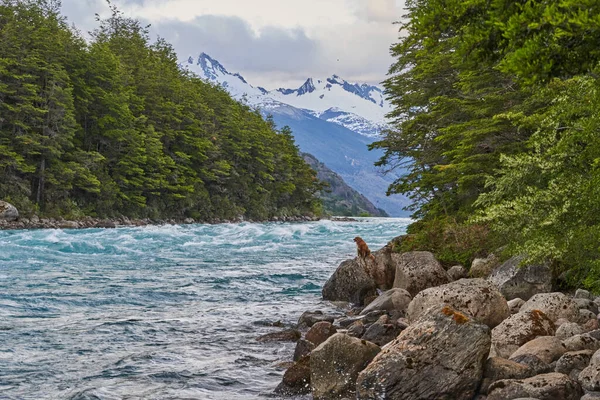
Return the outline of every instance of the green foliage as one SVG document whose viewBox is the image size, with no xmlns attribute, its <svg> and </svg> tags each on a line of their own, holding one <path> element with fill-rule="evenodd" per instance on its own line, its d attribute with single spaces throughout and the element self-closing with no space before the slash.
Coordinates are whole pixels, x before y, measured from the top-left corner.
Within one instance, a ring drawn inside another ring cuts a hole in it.
<svg viewBox="0 0 600 400">
<path fill-rule="evenodd" d="M 288 127 L 278 131 L 256 111 L 235 101 L 222 89 L 206 83 L 180 69 L 173 48 L 161 38 L 152 44 L 147 31 L 138 21 L 124 17 L 114 8 L 110 19 L 100 20 L 89 44 L 72 30 L 59 12 L 59 2 L 48 0 L 0 1 L 0 198 L 10 200 L 26 215 L 37 212 L 43 215 L 77 217 L 86 215 L 107 217 L 124 215 L 132 217 L 171 218 L 191 217 L 201 219 L 246 217 L 260 219 L 287 214 L 294 215 L 320 212 L 320 205 L 315 195 L 321 188 L 314 173 L 301 157 Z"/>
<path fill-rule="evenodd" d="M 391 48 L 396 59 L 385 85 L 395 109 L 391 114 L 396 124 L 376 146 L 386 151 L 379 164 L 391 169 L 404 165 L 409 171 L 389 188 L 390 193 L 407 193 L 413 201 L 410 208 L 421 222 L 412 228 L 418 237 L 413 248 L 434 248 L 445 254 L 445 231 L 485 225 L 494 233 L 475 246 L 485 249 L 500 236 L 514 254 L 526 253 L 530 260 L 548 260 L 569 273 L 574 283 L 584 281 L 587 286 L 597 286 L 599 272 L 595 215 L 598 209 L 595 203 L 595 161 L 600 155 L 593 132 L 598 114 L 596 73 L 600 58 L 600 3 L 592 0 L 577 1 L 507 0 L 408 0 L 408 21 L 401 26 L 401 40 Z M 458 249 L 452 258 L 468 258 Z"/>
</svg>

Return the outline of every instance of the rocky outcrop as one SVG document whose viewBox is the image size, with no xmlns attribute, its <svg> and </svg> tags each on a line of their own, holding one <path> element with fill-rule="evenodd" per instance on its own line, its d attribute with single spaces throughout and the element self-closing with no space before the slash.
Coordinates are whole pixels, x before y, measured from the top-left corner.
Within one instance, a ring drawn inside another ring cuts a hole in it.
<svg viewBox="0 0 600 400">
<path fill-rule="evenodd" d="M 473 399 L 483 373 L 483 366 L 488 354 L 490 343 L 490 335 L 488 327 L 447 306 L 439 306 L 433 308 L 420 319 L 405 330 L 377 356 L 359 376 L 357 383 L 358 399 L 416 400 L 421 399 Z"/>
<path fill-rule="evenodd" d="M 553 321 L 563 318 L 571 322 L 579 322 L 580 318 L 579 309 L 576 303 L 573 302 L 571 298 L 560 292 L 555 292 L 553 293 L 540 293 L 533 296 L 522 306 L 520 311 L 524 312 L 536 310 L 542 311 L 545 315 Z"/>
<path fill-rule="evenodd" d="M 330 278 L 325 284 L 322 290 L 322 295 L 325 300 L 336 301 L 345 301 L 354 304 L 363 305 L 366 298 L 372 296 L 376 296 L 376 285 L 372 278 L 367 273 L 364 268 L 355 260 L 348 260 L 341 263 L 341 264 Z"/>
<path fill-rule="evenodd" d="M 431 252 L 409 252 L 402 254 L 392 254 L 392 259 L 396 266 L 395 277 L 393 287 L 405 289 L 413 296 L 425 289 L 441 285 L 450 282 L 450 277 Z"/>
<path fill-rule="evenodd" d="M 394 288 L 385 292 L 379 296 L 364 309 L 361 313 L 361 315 L 365 315 L 373 311 L 384 311 L 404 315 L 412 299 L 411 295 L 406 290 L 398 288 Z"/>
<path fill-rule="evenodd" d="M 492 338 L 491 355 L 509 359 L 508 358 L 523 345 L 539 336 L 552 336 L 555 332 L 555 327 L 552 321 L 542 312 L 537 310 L 531 311 L 522 311 L 509 317 L 493 329 L 491 334 Z"/>
<path fill-rule="evenodd" d="M 311 352 L 310 364 L 311 374 L 311 385 L 314 399 L 337 399 L 343 396 L 351 396 L 355 391 L 355 383 L 359 374 L 380 351 L 379 346 L 364 340 L 357 339 L 341 333 L 337 333 Z"/>
<path fill-rule="evenodd" d="M 534 398 L 540 400 L 579 400 L 582 394 L 581 388 L 579 384 L 571 379 L 566 375 L 558 373 L 548 373 L 521 380 L 502 380 L 495 383 L 490 387 L 487 400 L 503 400 L 523 398 Z"/>
<path fill-rule="evenodd" d="M 427 310 L 436 305 L 447 304 L 451 306 L 455 309 L 469 315 L 492 328 L 499 324 L 510 315 L 507 303 L 505 299 L 502 295 L 493 285 L 482 279 L 461 279 L 461 280 L 440 286 L 424 290 L 415 296 L 408 308 L 408 317 L 410 321 L 414 321 L 421 317 Z"/>
<path fill-rule="evenodd" d="M 16 221 L 19 217 L 19 213 L 16 207 L 15 207 L 11 204 L 4 201 L 0 201 L 0 221 Z"/>
<path fill-rule="evenodd" d="M 525 265 L 521 266 L 522 257 L 513 257 L 494 270 L 489 277 L 488 280 L 498 287 L 507 300 L 511 300 L 515 298 L 520 298 L 526 301 L 536 294 L 550 292 L 552 289 L 552 276 L 550 268 L 545 265 Z"/>
</svg>

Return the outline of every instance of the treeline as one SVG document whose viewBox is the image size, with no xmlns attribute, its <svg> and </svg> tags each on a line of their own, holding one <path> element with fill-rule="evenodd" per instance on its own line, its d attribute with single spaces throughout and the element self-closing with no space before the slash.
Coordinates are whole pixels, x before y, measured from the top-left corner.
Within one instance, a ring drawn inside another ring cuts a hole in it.
<svg viewBox="0 0 600 400">
<path fill-rule="evenodd" d="M 313 172 L 301 158 L 289 129 L 276 130 L 272 121 L 265 121 L 258 112 L 233 100 L 224 90 L 206 83 L 180 69 L 173 48 L 162 39 L 151 42 L 147 28 L 135 20 L 125 18 L 115 8 L 111 18 L 100 21 L 88 42 L 60 14 L 60 3 L 53 0 L 0 0 L 0 198 L 15 204 L 22 213 L 75 218 L 86 216 L 112 217 L 117 216 L 169 218 L 188 217 L 203 219 L 245 216 L 258 219 L 281 215 L 295 215 L 319 212 L 320 205 L 315 195 L 321 187 Z"/>
<path fill-rule="evenodd" d="M 600 4 L 595 0 L 540 1 L 536 0 L 409 0 L 407 20 L 401 27 L 401 40 L 391 48 L 396 61 L 385 84 L 394 106 L 395 127 L 375 146 L 387 151 L 380 163 L 390 168 L 401 166 L 408 167 L 408 173 L 389 188 L 392 193 L 408 193 L 412 200 L 412 210 L 419 221 L 411 226 L 412 238 L 404 244 L 406 248 L 421 248 L 436 251 L 447 262 L 469 263 L 473 258 L 504 246 L 505 255 L 526 254 L 529 262 L 549 262 L 554 266 L 556 274 L 570 282 L 600 290 Z"/>
</svg>

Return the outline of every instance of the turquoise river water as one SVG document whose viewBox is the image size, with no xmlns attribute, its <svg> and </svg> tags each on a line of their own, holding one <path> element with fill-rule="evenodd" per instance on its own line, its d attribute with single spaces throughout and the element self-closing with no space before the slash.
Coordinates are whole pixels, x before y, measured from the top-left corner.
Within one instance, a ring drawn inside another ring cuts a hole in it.
<svg viewBox="0 0 600 400">
<path fill-rule="evenodd" d="M 294 344 L 258 343 L 255 337 L 278 330 L 267 325 L 278 320 L 291 327 L 305 310 L 333 311 L 329 304 L 321 300 L 321 287 L 341 261 L 355 256 L 354 236 L 362 236 L 374 251 L 405 231 L 408 219 L 367 219 L 356 222 L 325 221 L 291 224 L 283 223 L 167 226 L 116 229 L 0 231 L 0 399 L 59 399 L 82 400 L 186 399 L 227 400 L 268 398 L 281 379 L 283 371 L 276 365 L 291 358 Z"/>
</svg>

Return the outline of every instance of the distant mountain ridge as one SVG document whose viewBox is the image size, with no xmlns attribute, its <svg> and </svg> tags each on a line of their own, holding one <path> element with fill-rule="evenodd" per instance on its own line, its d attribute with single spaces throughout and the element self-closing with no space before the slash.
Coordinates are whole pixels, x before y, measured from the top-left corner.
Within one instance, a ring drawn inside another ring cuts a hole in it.
<svg viewBox="0 0 600 400">
<path fill-rule="evenodd" d="M 387 187 L 397 178 L 393 175 L 382 175 L 374 164 L 382 155 L 382 151 L 368 151 L 368 145 L 381 137 L 381 131 L 387 127 L 385 116 L 392 108 L 385 98 L 382 89 L 374 85 L 351 83 L 335 75 L 325 79 L 308 78 L 303 85 L 295 89 L 281 88 L 271 90 L 251 85 L 240 73 L 231 73 L 218 61 L 203 52 L 198 58 L 190 57 L 184 62 L 180 63 L 181 67 L 212 83 L 222 86 L 236 99 L 260 110 L 264 116 L 271 115 L 277 127 L 289 126 L 292 130 L 297 144 L 302 152 L 310 153 L 332 170 L 341 176 L 348 185 L 368 198 L 376 207 L 384 210 L 392 216 L 408 216 L 403 208 L 408 202 L 406 198 L 400 195 L 386 196 Z"/>
</svg>

